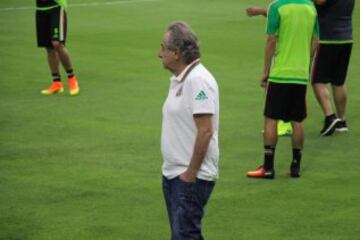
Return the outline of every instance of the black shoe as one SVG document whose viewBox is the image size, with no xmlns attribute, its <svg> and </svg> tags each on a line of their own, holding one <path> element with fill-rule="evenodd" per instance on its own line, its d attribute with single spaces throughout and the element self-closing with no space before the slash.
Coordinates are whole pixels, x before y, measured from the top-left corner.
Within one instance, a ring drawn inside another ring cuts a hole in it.
<svg viewBox="0 0 360 240">
<path fill-rule="evenodd" d="M 335 131 L 336 130 L 338 132 L 346 132 L 350 130 L 348 128 L 345 120 L 340 120 L 341 121 L 337 122 Z"/>
<path fill-rule="evenodd" d="M 324 126 L 320 133 L 321 136 L 329 136 L 333 134 L 336 128 L 336 124 L 340 121 L 342 121 L 338 118 L 337 118 L 335 114 L 333 114 L 328 116 L 327 116 L 324 121 Z"/>
<path fill-rule="evenodd" d="M 290 167 L 290 177 L 296 178 L 300 177 L 300 162 L 298 162 L 295 160 L 293 160 Z"/>
</svg>

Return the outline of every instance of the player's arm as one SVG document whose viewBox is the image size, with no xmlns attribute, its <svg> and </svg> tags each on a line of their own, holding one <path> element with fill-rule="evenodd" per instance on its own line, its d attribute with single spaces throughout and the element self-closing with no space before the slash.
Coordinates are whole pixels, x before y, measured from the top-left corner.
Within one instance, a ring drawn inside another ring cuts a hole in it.
<svg viewBox="0 0 360 240">
<path fill-rule="evenodd" d="M 197 134 L 194 147 L 192 158 L 190 164 L 188 168 L 185 172 L 180 175 L 181 180 L 188 182 L 195 182 L 197 174 L 201 166 L 207 151 L 210 140 L 213 134 L 212 119 L 212 114 L 195 114 L 194 119 L 196 126 L 197 130 Z"/>
<path fill-rule="evenodd" d="M 325 4 L 327 0 L 313 0 L 313 2 L 317 5 L 321 5 Z"/>
<path fill-rule="evenodd" d="M 280 24 L 280 18 L 278 10 L 278 5 L 273 3 L 274 4 L 270 4 L 268 13 L 267 22 L 267 30 L 266 28 L 267 38 L 265 47 L 264 62 L 264 67 L 262 76 L 260 80 L 260 86 L 265 88 L 267 84 L 267 80 L 269 76 L 272 60 L 274 56 L 275 52 L 276 44 L 277 40 L 277 36 Z"/>
<path fill-rule="evenodd" d="M 311 51 L 312 55 L 312 57 L 313 57 L 319 47 L 320 43 L 319 36 L 319 23 L 317 18 L 316 18 L 314 26 L 313 34 L 312 47 Z"/>
<path fill-rule="evenodd" d="M 260 86 L 262 87 L 266 87 L 267 81 L 270 71 L 272 60 L 274 56 L 276 45 L 276 43 L 277 39 L 275 35 L 268 35 L 265 47 L 264 62 L 264 67 L 262 76 L 260 82 Z"/>
<path fill-rule="evenodd" d="M 246 12 L 247 16 L 253 17 L 251 16 L 257 16 L 261 15 L 265 17 L 267 17 L 267 10 L 263 8 L 257 7 L 250 7 L 246 9 Z"/>
<path fill-rule="evenodd" d="M 312 55 L 313 57 L 315 53 L 319 47 L 320 42 L 318 37 L 314 37 L 312 41 Z"/>
</svg>

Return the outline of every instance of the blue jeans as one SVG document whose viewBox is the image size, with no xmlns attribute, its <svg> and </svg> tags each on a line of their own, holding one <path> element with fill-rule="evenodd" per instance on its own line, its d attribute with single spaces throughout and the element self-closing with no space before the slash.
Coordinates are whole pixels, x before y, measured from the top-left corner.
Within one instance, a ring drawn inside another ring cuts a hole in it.
<svg viewBox="0 0 360 240">
<path fill-rule="evenodd" d="M 215 181 L 208 181 L 197 179 L 195 183 L 191 183 L 183 182 L 179 177 L 169 180 L 163 176 L 163 191 L 165 199 L 171 230 L 171 240 L 200 240 L 204 239 L 201 233 L 201 221 L 204 214 L 204 208 L 208 200 L 215 185 Z"/>
</svg>

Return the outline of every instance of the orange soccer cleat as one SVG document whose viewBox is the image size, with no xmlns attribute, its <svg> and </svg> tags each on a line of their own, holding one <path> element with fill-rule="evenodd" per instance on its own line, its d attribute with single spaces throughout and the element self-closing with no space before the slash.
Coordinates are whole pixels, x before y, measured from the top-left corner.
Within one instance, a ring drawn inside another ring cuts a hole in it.
<svg viewBox="0 0 360 240">
<path fill-rule="evenodd" d="M 71 96 L 74 96 L 79 94 L 79 90 L 80 90 L 78 83 L 78 82 L 75 76 L 74 76 L 70 78 L 68 78 L 68 80 L 69 92 Z"/>
<path fill-rule="evenodd" d="M 272 170 L 265 170 L 264 166 L 260 166 L 254 171 L 249 171 L 247 174 L 248 177 L 253 178 L 260 178 L 273 179 L 275 176 L 275 172 L 272 168 Z"/>
<path fill-rule="evenodd" d="M 41 93 L 44 95 L 50 95 L 58 93 L 62 93 L 64 90 L 64 88 L 62 82 L 58 81 L 54 81 L 56 82 L 53 82 L 51 86 L 47 89 L 42 90 Z"/>
</svg>

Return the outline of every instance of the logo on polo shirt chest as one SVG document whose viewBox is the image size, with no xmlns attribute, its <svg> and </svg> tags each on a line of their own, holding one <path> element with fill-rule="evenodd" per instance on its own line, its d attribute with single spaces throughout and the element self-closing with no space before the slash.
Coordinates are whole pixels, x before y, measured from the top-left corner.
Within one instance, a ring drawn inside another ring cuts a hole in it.
<svg viewBox="0 0 360 240">
<path fill-rule="evenodd" d="M 181 87 L 178 89 L 176 93 L 176 97 L 178 97 L 182 95 L 183 90 L 183 86 L 179 86 Z"/>
<path fill-rule="evenodd" d="M 208 99 L 207 95 L 206 94 L 203 90 L 201 90 L 196 97 L 195 100 L 204 100 Z"/>
</svg>

